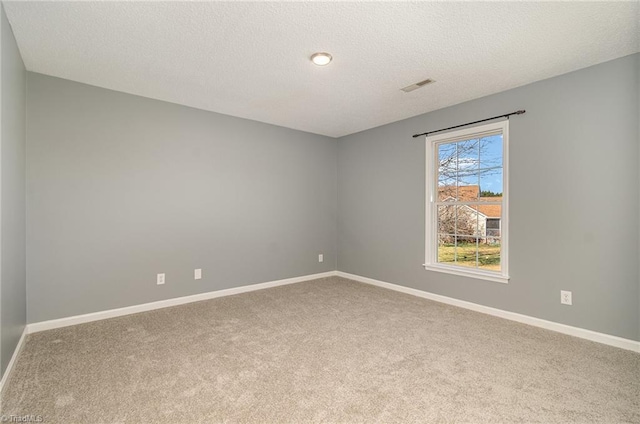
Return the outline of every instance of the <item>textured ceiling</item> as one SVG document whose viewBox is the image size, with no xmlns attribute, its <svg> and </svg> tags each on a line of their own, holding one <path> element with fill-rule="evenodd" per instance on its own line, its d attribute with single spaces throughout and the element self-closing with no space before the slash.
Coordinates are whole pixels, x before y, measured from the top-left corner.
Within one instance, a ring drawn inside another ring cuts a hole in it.
<svg viewBox="0 0 640 424">
<path fill-rule="evenodd" d="M 28 70 L 134 94 L 334 137 L 349 134 L 599 63 L 639 51 L 638 2 L 614 3 L 566 3 L 562 2 L 502 3 L 387 2 L 383 3 L 217 2 L 3 2 Z M 316 51 L 330 51 L 334 59 L 330 66 L 316 67 L 308 59 Z M 406 94 L 399 89 L 429 77 L 437 82 Z"/>
</svg>

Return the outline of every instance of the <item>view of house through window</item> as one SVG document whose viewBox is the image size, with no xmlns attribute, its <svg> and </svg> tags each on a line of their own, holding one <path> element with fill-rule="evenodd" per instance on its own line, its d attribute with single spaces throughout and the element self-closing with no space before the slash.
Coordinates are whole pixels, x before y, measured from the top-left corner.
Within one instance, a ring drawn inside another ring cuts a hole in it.
<svg viewBox="0 0 640 424">
<path fill-rule="evenodd" d="M 503 267 L 503 218 L 504 200 L 506 196 L 504 188 L 504 128 L 490 124 L 488 132 L 485 125 L 483 130 L 473 133 L 466 129 L 467 137 L 451 136 L 441 141 L 435 140 L 431 148 L 433 164 L 432 175 L 435 179 L 427 182 L 433 187 L 430 220 L 427 224 L 432 226 L 430 233 L 433 253 L 432 263 L 474 270 L 492 271 L 502 275 Z"/>
</svg>

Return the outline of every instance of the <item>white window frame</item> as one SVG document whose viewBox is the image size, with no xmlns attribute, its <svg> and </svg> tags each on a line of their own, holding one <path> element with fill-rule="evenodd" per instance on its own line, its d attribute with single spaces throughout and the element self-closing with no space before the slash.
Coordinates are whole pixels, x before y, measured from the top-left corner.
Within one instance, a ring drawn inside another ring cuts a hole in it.
<svg viewBox="0 0 640 424">
<path fill-rule="evenodd" d="M 503 283 L 508 283 L 509 279 L 508 266 L 508 243 L 509 239 L 508 210 L 508 160 L 509 120 L 497 122 L 445 133 L 426 136 L 426 182 L 425 261 L 424 266 L 426 270 L 439 272 Z M 439 159 L 435 157 L 436 145 L 493 135 L 502 133 L 503 145 L 503 190 L 501 216 L 501 254 L 500 259 L 501 271 L 494 271 L 470 268 L 457 265 L 444 264 L 437 261 L 438 236 L 437 231 L 437 215 L 436 204 L 438 193 L 438 167 L 435 162 Z"/>
</svg>

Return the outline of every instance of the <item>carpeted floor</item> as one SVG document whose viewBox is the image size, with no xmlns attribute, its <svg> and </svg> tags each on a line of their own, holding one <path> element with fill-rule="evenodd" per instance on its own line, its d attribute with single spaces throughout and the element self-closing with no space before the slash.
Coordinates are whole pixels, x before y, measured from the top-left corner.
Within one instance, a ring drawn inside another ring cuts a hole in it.
<svg viewBox="0 0 640 424">
<path fill-rule="evenodd" d="M 373 422 L 520 423 L 640 423 L 640 354 L 623 350 L 339 278 L 327 278 L 44 332 L 30 335 L 2 397 L 3 415 L 41 415 L 46 423 L 293 423 L 316 422 L 350 423 Z"/>
</svg>

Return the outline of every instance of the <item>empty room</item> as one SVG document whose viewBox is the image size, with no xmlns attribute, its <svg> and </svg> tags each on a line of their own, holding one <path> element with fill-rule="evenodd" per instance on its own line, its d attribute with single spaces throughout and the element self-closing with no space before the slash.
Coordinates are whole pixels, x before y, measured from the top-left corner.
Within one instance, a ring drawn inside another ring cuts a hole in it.
<svg viewBox="0 0 640 424">
<path fill-rule="evenodd" d="M 0 421 L 18 423 L 640 423 L 640 2 L 384 2 L 0 1 Z"/>
</svg>

